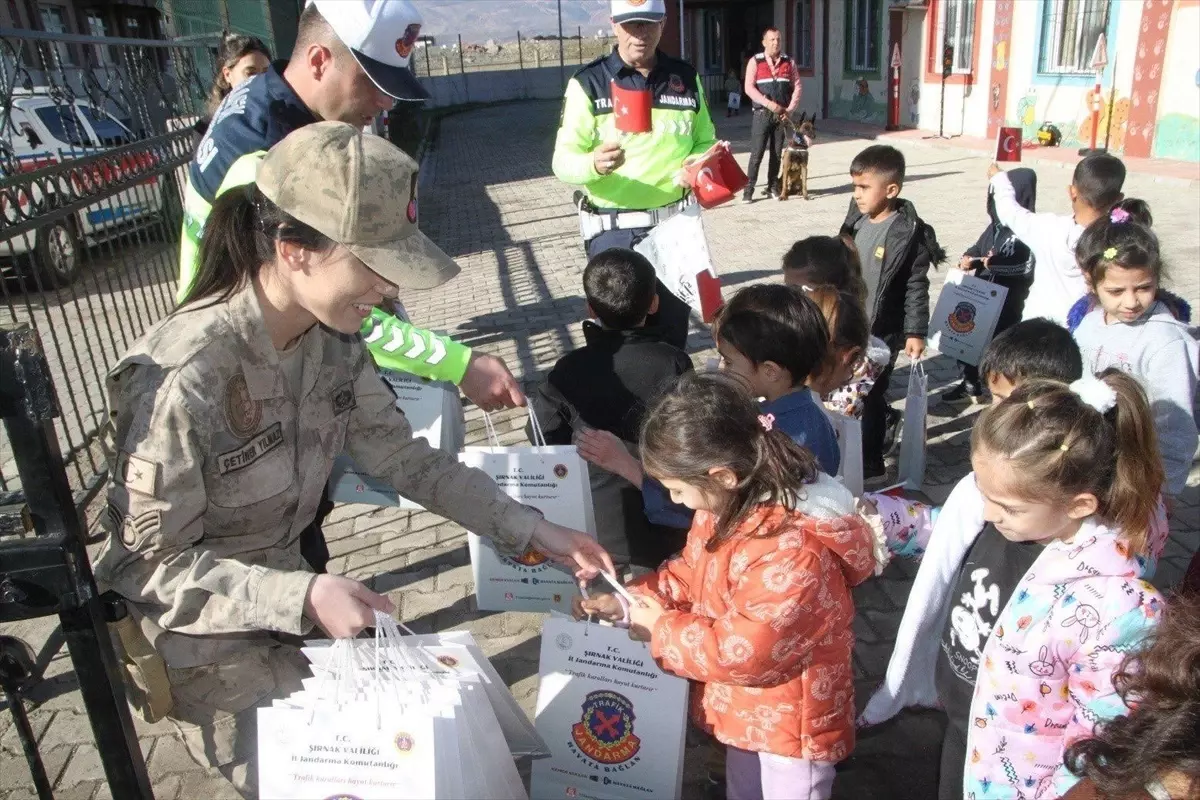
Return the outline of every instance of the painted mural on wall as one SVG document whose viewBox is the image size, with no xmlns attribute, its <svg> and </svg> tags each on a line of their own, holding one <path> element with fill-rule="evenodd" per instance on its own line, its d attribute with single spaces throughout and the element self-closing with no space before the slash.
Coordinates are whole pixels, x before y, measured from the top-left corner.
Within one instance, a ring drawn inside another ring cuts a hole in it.
<svg viewBox="0 0 1200 800">
<path fill-rule="evenodd" d="M 834 86 L 831 95 L 830 112 L 833 117 L 862 122 L 882 125 L 886 123 L 886 101 L 875 97 L 871 91 L 869 82 L 864 78 L 859 78 L 854 83 L 852 93 L 848 99 L 844 95 L 845 83 Z"/>
<path fill-rule="evenodd" d="M 919 127 L 920 115 L 919 101 L 921 96 L 921 86 L 919 78 L 913 78 L 910 84 L 909 91 L 909 109 L 910 125 L 914 127 Z"/>
<path fill-rule="evenodd" d="M 1153 143 L 1153 157 L 1191 161 L 1200 160 L 1200 118 L 1183 114 L 1172 113 L 1165 115 L 1158 120 Z"/>
<path fill-rule="evenodd" d="M 1092 119 L 1089 103 L 1090 91 L 1082 95 L 1079 108 L 1074 119 L 1041 119 L 1036 112 L 1037 98 L 1036 88 L 1030 87 L 1018 102 L 1016 119 L 1008 120 L 1005 124 L 1021 127 L 1023 142 L 1035 142 L 1038 128 L 1046 121 L 1056 126 L 1062 134 L 1062 140 L 1059 146 L 1066 148 L 1089 147 L 1092 127 Z M 1109 136 L 1109 149 L 1114 152 L 1124 152 L 1131 104 L 1129 98 L 1118 94 L 1111 104 L 1112 123 L 1109 127 L 1109 96 L 1106 92 L 1098 124 L 1098 145 L 1103 146 L 1105 134 Z"/>
</svg>

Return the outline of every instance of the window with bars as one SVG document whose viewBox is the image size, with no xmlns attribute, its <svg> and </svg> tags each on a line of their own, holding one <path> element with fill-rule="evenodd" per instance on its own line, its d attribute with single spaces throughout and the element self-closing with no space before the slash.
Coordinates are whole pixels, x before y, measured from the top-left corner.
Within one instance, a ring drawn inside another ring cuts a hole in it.
<svg viewBox="0 0 1200 800">
<path fill-rule="evenodd" d="M 881 20 L 882 10 L 882 0 L 846 0 L 845 5 L 847 35 L 846 40 L 844 64 L 846 72 L 878 72 L 880 68 L 880 57 L 882 30 Z"/>
<path fill-rule="evenodd" d="M 39 4 L 38 9 L 42 28 L 45 32 L 64 34 L 70 33 L 67 24 L 67 15 L 65 7 L 45 4 Z M 72 57 L 71 48 L 67 43 L 56 42 L 51 45 L 57 56 L 57 62 L 62 65 L 73 65 L 74 61 Z M 47 68 L 53 68 L 54 57 L 43 51 L 43 58 Z"/>
<path fill-rule="evenodd" d="M 974 38 L 977 0 L 944 0 L 939 6 L 941 18 L 939 32 L 941 37 L 929 50 L 938 55 L 938 68 L 940 72 L 940 54 L 944 46 L 951 46 L 953 53 L 953 74 L 968 74 L 973 71 L 974 59 Z"/>
<path fill-rule="evenodd" d="M 1098 40 L 1107 23 L 1109 8 L 1109 0 L 1045 0 L 1040 61 L 1040 71 L 1044 73 L 1060 73 L 1075 74 L 1092 72 L 1091 61 Z"/>
<path fill-rule="evenodd" d="M 801 69 L 810 70 L 814 69 L 813 9 L 814 0 L 796 0 L 793 20 L 795 35 L 795 41 L 792 55 L 797 67 Z"/>
</svg>

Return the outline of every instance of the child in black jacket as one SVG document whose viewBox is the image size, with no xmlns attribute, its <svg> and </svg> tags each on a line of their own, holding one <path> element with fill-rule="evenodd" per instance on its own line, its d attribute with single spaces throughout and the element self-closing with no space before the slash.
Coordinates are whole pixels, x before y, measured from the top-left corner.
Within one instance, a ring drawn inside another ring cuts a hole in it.
<svg viewBox="0 0 1200 800">
<path fill-rule="evenodd" d="M 561 357 L 531 399 L 549 445 L 572 444 L 573 434 L 590 428 L 613 433 L 635 454 L 643 417 L 650 403 L 693 366 L 687 353 L 668 342 L 662 329 L 646 326 L 646 318 L 656 311 L 658 303 L 655 269 L 643 255 L 628 249 L 612 248 L 595 255 L 584 270 L 583 281 L 590 319 L 582 323 L 586 345 Z M 616 562 L 653 568 L 681 546 L 685 532 L 653 525 L 646 518 L 642 488 L 591 463 L 589 469 L 599 539 Z"/>
<path fill-rule="evenodd" d="M 996 327 L 996 336 L 1021 320 L 1026 299 L 1029 293 L 1033 278 L 1034 258 L 1029 247 L 1018 239 L 1014 233 L 1000 222 L 996 212 L 994 196 L 990 188 L 987 197 L 987 209 L 991 222 L 974 245 L 967 249 L 960 260 L 959 268 L 1007 288 L 1007 294 Z M 977 366 L 960 362 L 963 378 L 960 384 L 943 395 L 942 400 L 950 402 L 970 401 L 979 402 L 985 394 Z M 1036 173 L 1032 169 L 1018 168 L 1007 173 L 1019 205 L 1030 211 L 1035 211 L 1037 180 Z"/>
<path fill-rule="evenodd" d="M 905 163 L 903 154 L 888 145 L 872 145 L 858 154 L 849 167 L 855 193 L 840 234 L 854 238 L 868 291 L 866 306 L 871 319 L 871 333 L 887 343 L 892 352 L 891 359 L 865 400 L 862 427 L 864 478 L 880 477 L 886 471 L 883 462 L 885 433 L 899 418 L 899 413 L 887 406 L 887 389 L 901 345 L 910 358 L 917 361 L 924 352 L 929 320 L 929 267 L 944 262 L 946 254 L 938 243 L 934 229 L 920 218 L 911 202 L 898 197 L 904 181 Z"/>
</svg>

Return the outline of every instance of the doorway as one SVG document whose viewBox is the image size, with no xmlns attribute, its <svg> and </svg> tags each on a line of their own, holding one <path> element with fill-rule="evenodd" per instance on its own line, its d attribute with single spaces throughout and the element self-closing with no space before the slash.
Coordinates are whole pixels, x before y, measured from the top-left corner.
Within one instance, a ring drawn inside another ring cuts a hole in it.
<svg viewBox="0 0 1200 800">
<path fill-rule="evenodd" d="M 765 29 L 776 25 L 773 0 L 759 0 L 755 2 L 738 3 L 741 8 L 726 14 L 728 36 L 725 37 L 725 49 L 726 69 L 733 66 L 740 78 L 744 79 L 744 72 L 748 59 L 762 50 L 762 34 Z"/>
</svg>

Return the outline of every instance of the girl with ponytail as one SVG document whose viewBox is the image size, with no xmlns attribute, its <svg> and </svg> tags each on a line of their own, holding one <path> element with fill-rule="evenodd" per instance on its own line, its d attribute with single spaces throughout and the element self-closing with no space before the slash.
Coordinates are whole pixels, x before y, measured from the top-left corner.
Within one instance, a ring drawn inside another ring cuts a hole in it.
<svg viewBox="0 0 1200 800">
<path fill-rule="evenodd" d="M 1092 735 L 1095 726 L 1126 711 L 1114 682 L 1124 654 L 1135 648 L 1156 622 L 1163 600 L 1144 580 L 1139 559 L 1151 546 L 1163 476 L 1149 405 L 1136 381 L 1114 369 L 1098 377 L 1087 376 L 1071 384 L 1038 380 L 1022 383 L 1007 399 L 986 409 L 972 431 L 972 472 L 958 484 L 940 513 L 910 596 L 884 686 L 869 700 L 860 722 L 880 724 L 907 706 L 941 706 L 949 718 L 941 752 L 939 798 L 1058 798 L 1079 779 L 1064 764 L 1064 751 L 1074 741 Z"/>
<path fill-rule="evenodd" d="M 695 723 L 726 746 L 726 779 L 729 798 L 828 798 L 831 791 L 835 764 L 848 756 L 854 745 L 852 648 L 854 608 L 850 588 L 873 574 L 875 562 L 872 530 L 854 512 L 854 497 L 835 480 L 819 472 L 812 454 L 794 443 L 755 403 L 740 380 L 726 373 L 688 374 L 650 410 L 642 430 L 640 450 L 646 473 L 665 484 L 673 500 L 696 511 L 684 552 L 629 587 L 638 604 L 626 606 L 618 595 L 596 594 L 577 602 L 577 616 L 596 615 L 630 625 L 631 636 L 649 641 L 651 652 L 663 669 L 694 681 L 693 714 Z"/>
</svg>

